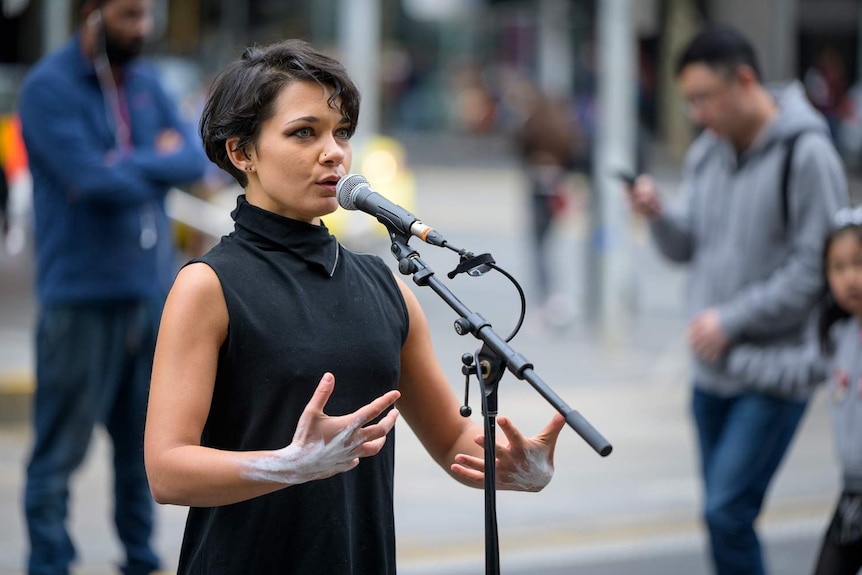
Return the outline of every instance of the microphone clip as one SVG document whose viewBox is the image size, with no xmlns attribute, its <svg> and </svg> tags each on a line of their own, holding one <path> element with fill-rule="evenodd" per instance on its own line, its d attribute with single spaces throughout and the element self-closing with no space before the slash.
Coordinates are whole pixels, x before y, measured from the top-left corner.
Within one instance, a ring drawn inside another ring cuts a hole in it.
<svg viewBox="0 0 862 575">
<path fill-rule="evenodd" d="M 481 254 L 477 256 L 469 252 L 460 255 L 460 262 L 455 269 L 447 274 L 448 278 L 452 279 L 456 276 L 462 273 L 466 273 L 473 277 L 477 277 L 486 273 L 492 269 L 492 265 L 496 263 L 492 255 L 488 253 Z"/>
</svg>

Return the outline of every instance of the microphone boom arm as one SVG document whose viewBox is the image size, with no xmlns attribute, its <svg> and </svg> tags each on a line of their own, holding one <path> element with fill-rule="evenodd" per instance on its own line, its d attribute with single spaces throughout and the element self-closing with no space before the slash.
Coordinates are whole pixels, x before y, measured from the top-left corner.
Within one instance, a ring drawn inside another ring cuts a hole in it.
<svg viewBox="0 0 862 575">
<path fill-rule="evenodd" d="M 398 261 L 399 271 L 405 275 L 412 275 L 415 284 L 429 287 L 443 299 L 459 316 L 454 325 L 456 333 L 463 335 L 470 333 L 485 343 L 472 359 L 467 353 L 462 358 L 464 374 L 477 376 L 482 393 L 485 438 L 484 442 L 485 544 L 485 575 L 500 575 L 500 557 L 496 507 L 496 426 L 498 385 L 505 367 L 520 379 L 528 381 L 552 406 L 565 417 L 566 423 L 576 431 L 590 446 L 602 456 L 607 456 L 612 450 L 610 443 L 579 413 L 570 407 L 545 384 L 534 371 L 532 363 L 509 346 L 506 340 L 498 335 L 487 320 L 479 314 L 472 311 L 452 293 L 444 283 L 439 280 L 408 243 L 411 236 L 387 226 L 392 243 L 391 251 Z M 465 400 L 461 414 L 468 417 L 470 412 Z"/>
<path fill-rule="evenodd" d="M 526 381 L 559 412 L 564 416 L 567 424 L 603 457 L 611 454 L 612 446 L 577 410 L 572 408 L 561 398 L 535 373 L 533 364 L 525 357 L 516 351 L 494 330 L 489 322 L 479 314 L 472 311 L 452 293 L 446 285 L 438 279 L 413 248 L 408 245 L 409 237 L 397 233 L 390 228 L 391 250 L 398 263 L 399 271 L 405 275 L 412 275 L 415 284 L 429 287 L 443 299 L 460 317 L 455 322 L 455 331 L 460 335 L 470 334 L 485 343 L 485 348 L 496 354 L 505 367 L 517 378 Z"/>
</svg>

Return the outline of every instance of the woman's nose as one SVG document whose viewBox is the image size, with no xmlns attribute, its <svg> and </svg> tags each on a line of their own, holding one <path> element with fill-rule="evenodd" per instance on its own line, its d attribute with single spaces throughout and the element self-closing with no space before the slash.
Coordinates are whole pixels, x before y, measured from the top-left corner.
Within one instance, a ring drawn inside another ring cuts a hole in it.
<svg viewBox="0 0 862 575">
<path fill-rule="evenodd" d="M 340 145 L 334 141 L 330 141 L 322 150 L 320 160 L 323 163 L 335 163 L 336 165 L 342 162 L 344 158 L 345 152 L 341 145 Z"/>
</svg>

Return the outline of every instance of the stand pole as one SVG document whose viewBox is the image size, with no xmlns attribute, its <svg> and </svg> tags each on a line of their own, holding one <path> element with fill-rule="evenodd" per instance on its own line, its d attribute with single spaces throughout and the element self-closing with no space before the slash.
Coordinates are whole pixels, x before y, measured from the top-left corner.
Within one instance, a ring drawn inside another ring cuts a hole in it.
<svg viewBox="0 0 862 575">
<path fill-rule="evenodd" d="M 399 271 L 405 275 L 412 275 L 415 284 L 429 287 L 443 299 L 459 316 L 454 325 L 456 333 L 463 335 L 469 333 L 484 343 L 477 353 L 473 364 L 482 392 L 483 410 L 485 433 L 485 487 L 486 575 L 499 575 L 500 571 L 496 510 L 496 446 L 495 439 L 498 402 L 498 384 L 506 368 L 519 379 L 526 380 L 556 409 L 564 416 L 567 423 L 601 456 L 607 456 L 612 450 L 611 444 L 582 416 L 568 405 L 542 381 L 534 371 L 532 363 L 509 346 L 505 339 L 495 332 L 488 321 L 479 314 L 472 311 L 464 304 L 441 282 L 408 244 L 408 238 L 390 230 L 392 242 L 391 251 L 398 261 Z"/>
<path fill-rule="evenodd" d="M 498 385 L 503 373 L 500 359 L 484 346 L 476 354 L 474 362 L 482 396 L 482 410 L 485 434 L 484 449 L 485 472 L 484 477 L 485 501 L 485 533 L 486 575 L 495 575 L 500 573 L 499 546 L 496 506 L 496 419 L 498 412 Z"/>
</svg>

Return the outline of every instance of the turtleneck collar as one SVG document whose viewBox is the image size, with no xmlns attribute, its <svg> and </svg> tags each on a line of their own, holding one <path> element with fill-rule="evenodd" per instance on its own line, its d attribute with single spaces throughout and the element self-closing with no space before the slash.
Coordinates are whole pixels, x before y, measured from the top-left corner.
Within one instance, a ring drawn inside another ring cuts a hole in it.
<svg viewBox="0 0 862 575">
<path fill-rule="evenodd" d="M 340 252 L 338 241 L 323 224 L 316 225 L 288 218 L 260 208 L 249 203 L 244 194 L 237 197 L 237 205 L 231 215 L 235 222 L 235 230 L 264 248 L 288 251 L 307 263 L 311 268 L 315 268 L 330 277 L 334 274 L 339 260 Z"/>
</svg>

